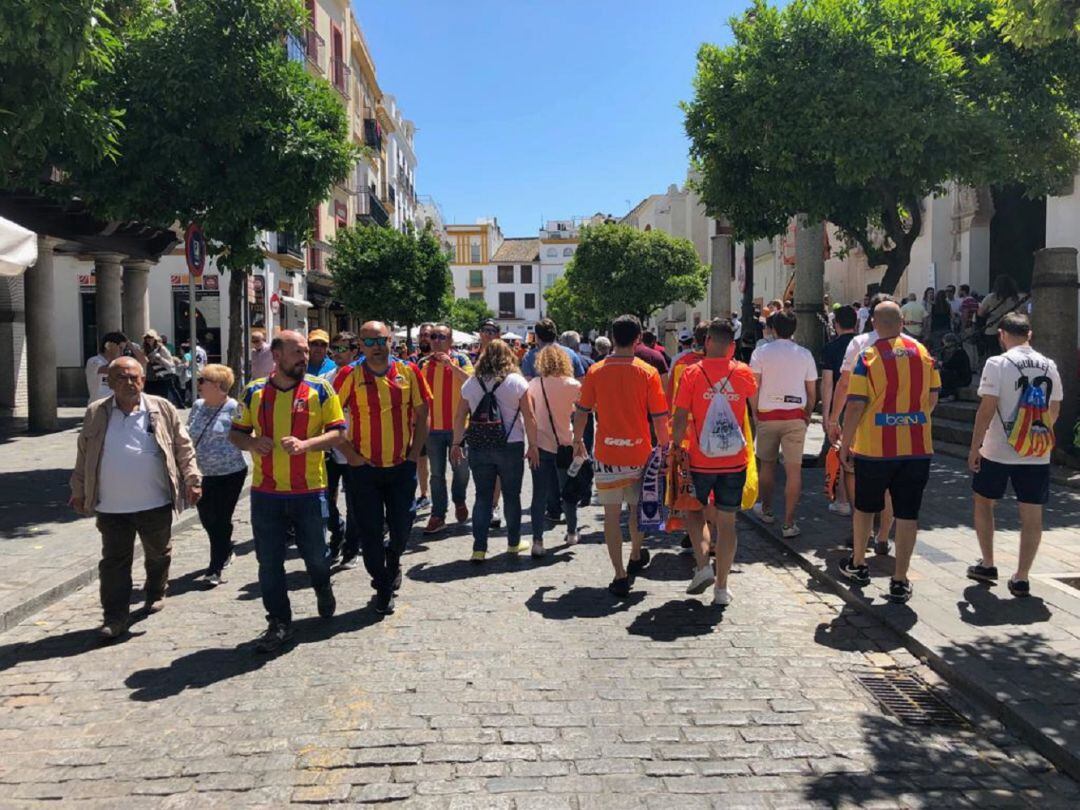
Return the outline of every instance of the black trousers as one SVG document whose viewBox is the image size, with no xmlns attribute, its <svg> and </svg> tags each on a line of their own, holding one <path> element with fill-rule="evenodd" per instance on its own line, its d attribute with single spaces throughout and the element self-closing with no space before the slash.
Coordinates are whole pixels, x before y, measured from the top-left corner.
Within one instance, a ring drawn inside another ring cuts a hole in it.
<svg viewBox="0 0 1080 810">
<path fill-rule="evenodd" d="M 351 559 L 360 553 L 360 539 L 357 523 L 350 510 L 342 517 L 338 499 L 339 493 L 344 491 L 348 464 L 337 464 L 328 453 L 326 460 L 328 483 L 327 491 L 329 544 L 332 558 L 337 558 L 339 555 L 346 559 Z M 345 493 L 346 505 L 348 499 Z"/>
<path fill-rule="evenodd" d="M 232 537 L 233 531 L 232 518 L 247 475 L 247 470 L 243 469 L 233 473 L 224 475 L 203 477 L 203 494 L 197 505 L 200 520 L 207 533 L 210 544 L 210 562 L 208 568 L 211 572 L 220 573 L 233 549 Z"/>
</svg>

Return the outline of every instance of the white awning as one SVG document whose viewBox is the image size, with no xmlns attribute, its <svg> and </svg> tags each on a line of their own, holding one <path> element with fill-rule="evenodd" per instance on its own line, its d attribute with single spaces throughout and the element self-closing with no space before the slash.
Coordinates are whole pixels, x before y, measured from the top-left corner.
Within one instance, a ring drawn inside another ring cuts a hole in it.
<svg viewBox="0 0 1080 810">
<path fill-rule="evenodd" d="M 0 276 L 18 276 L 37 261 L 37 237 L 35 233 L 4 218 L 0 218 Z"/>
<path fill-rule="evenodd" d="M 313 304 L 303 299 L 282 295 L 280 298 L 281 302 L 299 309 L 309 309 L 313 307 Z"/>
</svg>

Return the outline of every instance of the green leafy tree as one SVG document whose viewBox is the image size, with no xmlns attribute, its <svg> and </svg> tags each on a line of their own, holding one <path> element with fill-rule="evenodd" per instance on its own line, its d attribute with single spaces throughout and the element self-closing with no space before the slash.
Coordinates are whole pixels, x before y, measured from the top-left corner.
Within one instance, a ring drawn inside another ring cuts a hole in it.
<svg viewBox="0 0 1080 810">
<path fill-rule="evenodd" d="M 417 232 L 411 227 L 405 232 L 366 224 L 339 230 L 333 244 L 334 253 L 326 263 L 336 285 L 337 295 L 348 311 L 366 320 L 375 319 L 409 327 L 425 321 L 441 319 L 445 313 L 447 297 L 452 289 L 452 278 L 447 257 L 430 228 Z"/>
<path fill-rule="evenodd" d="M 483 300 L 460 298 L 452 301 L 449 306 L 447 318 L 451 327 L 456 330 L 472 333 L 478 332 L 484 321 L 495 317 L 495 313 L 491 310 Z"/>
<path fill-rule="evenodd" d="M 241 300 L 247 272 L 264 261 L 256 236 L 263 230 L 307 233 L 313 208 L 325 199 L 332 184 L 346 176 L 360 155 L 349 141 L 345 111 L 328 83 L 310 76 L 302 64 L 288 60 L 284 42 L 302 32 L 306 13 L 297 0 L 181 0 L 176 7 L 143 16 L 129 27 L 130 41 L 115 60 L 115 70 L 97 88 L 104 104 L 125 110 L 116 160 L 75 167 L 70 183 L 96 211 L 111 219 L 134 219 L 167 226 L 196 220 L 202 224 L 218 266 L 230 274 L 229 364 L 239 369 L 242 340 Z"/>
<path fill-rule="evenodd" d="M 1072 173 L 1080 157 L 1079 48 L 1064 42 L 1038 49 L 1021 49 L 1005 41 L 989 21 L 994 0 L 797 0 L 780 10 L 758 0 L 750 11 L 732 22 L 736 42 L 728 48 L 706 45 L 699 50 L 694 100 L 684 105 L 692 157 L 702 176 L 697 186 L 709 211 L 727 214 L 741 238 L 768 237 L 782 232 L 791 216 L 801 211 L 839 226 L 849 245 L 860 245 L 872 266 L 885 266 L 882 289 L 892 292 L 910 261 L 911 247 L 922 230 L 922 200 L 954 181 L 973 185 L 1017 183 L 1036 196 L 1057 188 Z"/>
<path fill-rule="evenodd" d="M 705 297 L 709 270 L 700 261 L 692 243 L 657 230 L 645 232 L 621 224 L 603 224 L 583 228 L 579 246 L 562 279 L 548 291 L 549 313 L 562 329 L 567 322 L 578 326 L 604 324 L 620 314 L 633 314 L 645 321 L 656 311 L 678 301 L 697 302 Z"/>
<path fill-rule="evenodd" d="M 1008 39 L 1022 46 L 1040 46 L 1066 38 L 1080 39 L 1080 0 L 997 0 L 993 20 Z"/>
</svg>

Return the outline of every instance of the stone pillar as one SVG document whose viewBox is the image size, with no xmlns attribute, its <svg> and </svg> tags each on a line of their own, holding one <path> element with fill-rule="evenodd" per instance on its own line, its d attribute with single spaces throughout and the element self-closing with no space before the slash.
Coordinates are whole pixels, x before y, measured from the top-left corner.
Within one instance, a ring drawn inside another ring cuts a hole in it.
<svg viewBox="0 0 1080 810">
<path fill-rule="evenodd" d="M 1036 251 L 1032 281 L 1032 342 L 1035 348 L 1056 363 L 1064 388 L 1064 398 L 1056 428 L 1058 447 L 1071 442 L 1077 414 L 1078 382 L 1077 357 L 1078 311 L 1078 252 L 1076 248 L 1056 247 Z"/>
<path fill-rule="evenodd" d="M 726 219 L 716 219 L 716 235 L 710 236 L 711 254 L 710 312 L 710 318 L 730 317 L 731 310 L 732 248 L 732 230 Z"/>
<path fill-rule="evenodd" d="M 123 330 L 129 339 L 138 343 L 149 327 L 148 294 L 148 278 L 153 262 L 147 260 L 125 259 L 123 263 L 123 289 L 122 312 Z"/>
<path fill-rule="evenodd" d="M 808 349 L 819 359 L 824 336 L 818 316 L 823 311 L 824 289 L 824 222 L 811 223 L 805 214 L 799 214 L 796 221 L 796 258 L 794 307 L 798 322 L 795 341 Z"/>
<path fill-rule="evenodd" d="M 123 326 L 122 303 L 122 260 L 125 258 L 123 254 L 107 252 L 93 254 L 95 270 L 95 297 L 97 338 L 96 343 L 100 344 L 101 337 L 110 332 L 121 331 Z"/>
<path fill-rule="evenodd" d="M 56 325 L 54 315 L 54 280 L 53 249 L 59 240 L 40 235 L 38 242 L 38 261 L 25 271 L 23 280 L 24 288 L 27 367 L 28 425 L 31 433 L 58 431 L 57 392 Z"/>
</svg>

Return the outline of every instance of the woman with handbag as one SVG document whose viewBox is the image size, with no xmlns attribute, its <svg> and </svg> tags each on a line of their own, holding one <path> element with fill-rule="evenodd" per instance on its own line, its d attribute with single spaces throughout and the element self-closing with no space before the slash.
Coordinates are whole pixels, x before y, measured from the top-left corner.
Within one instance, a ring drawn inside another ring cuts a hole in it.
<svg viewBox="0 0 1080 810">
<path fill-rule="evenodd" d="M 533 541 L 531 555 L 538 559 L 544 555 L 543 537 L 546 526 L 545 508 L 552 491 L 562 493 L 568 478 L 567 472 L 573 461 L 573 436 L 572 421 L 574 409 L 580 393 L 581 383 L 574 378 L 572 366 L 566 352 L 553 345 L 544 348 L 538 355 L 535 366 L 537 376 L 529 382 L 529 399 L 536 417 L 539 465 L 532 470 L 533 488 L 531 510 Z M 566 545 L 575 545 L 578 541 L 577 516 L 577 502 L 570 500 L 562 499 L 567 528 Z"/>
<path fill-rule="evenodd" d="M 480 356 L 473 376 L 461 386 L 461 399 L 455 416 L 453 441 L 450 458 L 452 465 L 466 463 L 465 448 L 476 491 L 472 520 L 473 538 L 472 562 L 479 564 L 486 559 L 496 480 L 501 482 L 508 539 L 508 552 L 515 555 L 529 549 L 528 545 L 521 542 L 521 509 L 520 496 L 526 456 L 534 469 L 539 463 L 536 423 L 528 394 L 528 381 L 521 375 L 515 354 L 505 342 L 495 338 Z M 528 437 L 528 453 L 525 442 Z"/>
<path fill-rule="evenodd" d="M 202 369 L 197 381 L 200 398 L 196 400 L 189 414 L 188 430 L 194 444 L 197 462 L 203 475 L 203 496 L 197 505 L 200 520 L 210 539 L 210 562 L 205 575 L 212 587 L 222 583 L 224 569 L 231 561 L 233 552 L 232 535 L 233 529 L 232 518 L 247 475 L 247 465 L 241 451 L 229 441 L 229 432 L 239 404 L 227 394 L 235 381 L 231 368 L 218 364 L 209 364 Z"/>
</svg>

